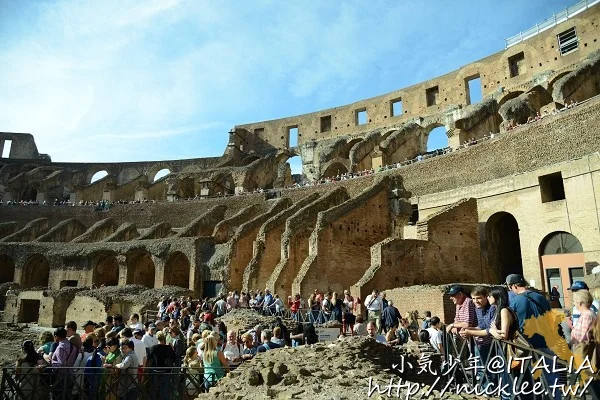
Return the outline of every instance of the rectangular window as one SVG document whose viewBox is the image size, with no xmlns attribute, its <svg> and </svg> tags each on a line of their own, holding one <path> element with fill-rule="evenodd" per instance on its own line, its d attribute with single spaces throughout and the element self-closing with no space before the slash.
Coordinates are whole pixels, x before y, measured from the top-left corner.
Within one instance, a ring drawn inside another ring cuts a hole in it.
<svg viewBox="0 0 600 400">
<path fill-rule="evenodd" d="M 412 211 L 411 215 L 409 219 L 409 225 L 416 225 L 419 219 L 419 213 L 418 204 L 413 204 L 412 207 Z"/>
<path fill-rule="evenodd" d="M 265 130 L 264 128 L 258 128 L 254 129 L 254 134 L 258 136 L 262 136 L 264 134 Z"/>
<path fill-rule="evenodd" d="M 297 125 L 292 127 L 288 127 L 288 147 L 296 147 L 298 144 L 298 129 Z"/>
<path fill-rule="evenodd" d="M 543 203 L 551 202 L 565 199 L 565 194 L 562 176 L 560 172 L 551 174 L 538 177 L 540 188 L 542 204 Z"/>
<path fill-rule="evenodd" d="M 563 56 L 578 49 L 578 40 L 576 32 L 575 27 L 572 28 L 557 35 L 558 45 L 559 45 L 559 49 L 561 56 Z"/>
<path fill-rule="evenodd" d="M 320 133 L 332 131 L 331 130 L 331 115 L 327 116 L 325 116 L 320 118 Z"/>
<path fill-rule="evenodd" d="M 401 116 L 403 113 L 403 109 L 402 100 L 401 98 L 397 98 L 390 101 L 390 116 Z"/>
<path fill-rule="evenodd" d="M 508 58 L 510 77 L 515 77 L 525 72 L 524 59 L 524 52 L 520 52 Z"/>
<path fill-rule="evenodd" d="M 363 125 L 367 123 L 367 117 L 368 119 L 366 108 L 362 108 L 362 109 L 355 110 L 355 124 L 358 125 Z"/>
<path fill-rule="evenodd" d="M 467 104 L 475 104 L 481 101 L 483 96 L 482 91 L 481 80 L 478 74 L 470 77 L 465 80 L 466 92 L 467 96 L 466 101 L 467 99 Z"/>
<path fill-rule="evenodd" d="M 2 149 L 2 153 L 1 157 L 4 158 L 9 158 L 12 145 L 12 140 L 4 140 L 3 143 Z"/>
<path fill-rule="evenodd" d="M 436 86 L 425 90 L 427 91 L 426 92 L 426 96 L 427 106 L 432 106 L 438 104 L 439 88 L 440 87 Z"/>
<path fill-rule="evenodd" d="M 60 283 L 60 288 L 67 287 L 77 287 L 78 285 L 78 281 L 76 280 L 62 280 Z"/>
</svg>

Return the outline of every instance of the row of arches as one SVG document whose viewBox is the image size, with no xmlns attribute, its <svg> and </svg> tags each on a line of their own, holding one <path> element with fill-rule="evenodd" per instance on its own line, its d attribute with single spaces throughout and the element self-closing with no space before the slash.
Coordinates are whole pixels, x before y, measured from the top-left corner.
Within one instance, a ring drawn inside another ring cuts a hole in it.
<svg viewBox="0 0 600 400">
<path fill-rule="evenodd" d="M 139 284 L 151 288 L 155 287 L 156 267 L 151 254 L 145 250 L 131 250 L 125 254 L 124 265 L 120 266 L 117 253 L 111 252 L 105 252 L 93 255 L 86 260 L 87 264 L 91 267 L 91 284 L 97 286 L 114 286 L 120 283 L 120 267 L 126 268 L 125 284 Z M 33 254 L 25 262 L 22 267 L 19 282 L 20 288 L 49 287 L 50 283 L 51 264 L 45 256 L 40 254 Z M 162 286 L 171 285 L 189 288 L 191 263 L 184 253 L 176 251 L 169 255 L 164 265 Z M 14 261 L 9 255 L 0 255 L 0 283 L 14 282 L 16 269 Z M 82 286 L 90 280 L 82 279 L 78 286 Z"/>
<path fill-rule="evenodd" d="M 162 168 L 155 173 L 148 176 L 149 182 L 154 183 L 167 176 L 171 173 L 170 168 Z M 104 178 L 110 174 L 107 170 L 101 170 L 96 172 L 95 172 L 87 183 L 92 184 Z M 121 171 L 118 181 L 121 183 L 123 183 L 135 178 L 139 175 L 135 174 L 127 173 L 127 171 Z"/>
</svg>

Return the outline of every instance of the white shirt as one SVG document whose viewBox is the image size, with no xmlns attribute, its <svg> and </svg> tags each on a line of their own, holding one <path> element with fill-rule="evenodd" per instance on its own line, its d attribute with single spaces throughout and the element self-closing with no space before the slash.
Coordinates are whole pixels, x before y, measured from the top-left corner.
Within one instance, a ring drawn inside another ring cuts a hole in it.
<svg viewBox="0 0 600 400">
<path fill-rule="evenodd" d="M 383 303 L 381 297 L 378 295 L 373 301 L 373 299 L 372 295 L 368 295 L 364 303 L 365 305 L 369 311 L 378 311 L 382 312 L 383 310 Z"/>
<path fill-rule="evenodd" d="M 145 343 L 141 340 L 134 338 L 129 339 L 134 343 L 134 350 L 135 354 L 140 366 L 142 366 L 146 357 L 146 348 Z"/>
<path fill-rule="evenodd" d="M 138 322 L 134 324 L 129 325 L 133 333 L 136 329 L 142 330 L 140 331 L 145 331 L 144 325 L 142 323 Z"/>
<path fill-rule="evenodd" d="M 441 330 L 436 330 L 435 328 L 431 327 L 426 329 L 430 336 L 430 343 L 437 353 L 440 353 L 439 346 L 442 342 L 443 339 Z"/>
<path fill-rule="evenodd" d="M 151 348 L 155 345 L 159 344 L 159 343 L 158 339 L 154 336 L 149 336 L 151 335 L 147 333 L 143 336 L 142 341 L 146 349 L 150 349 Z"/>
</svg>

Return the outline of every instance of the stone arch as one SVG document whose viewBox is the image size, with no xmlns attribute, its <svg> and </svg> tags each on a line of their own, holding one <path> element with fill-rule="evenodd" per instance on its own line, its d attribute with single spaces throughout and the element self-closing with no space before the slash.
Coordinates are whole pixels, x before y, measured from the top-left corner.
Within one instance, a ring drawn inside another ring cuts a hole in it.
<svg viewBox="0 0 600 400">
<path fill-rule="evenodd" d="M 515 92 L 510 92 L 505 95 L 498 101 L 498 107 L 502 106 L 507 101 L 515 98 L 524 93 L 523 91 L 513 91 Z"/>
<path fill-rule="evenodd" d="M 95 172 L 90 172 L 86 181 L 87 184 L 92 184 L 97 182 L 101 180 L 110 175 L 109 171 L 105 169 L 97 169 L 99 170 L 95 170 Z"/>
<path fill-rule="evenodd" d="M 35 254 L 30 256 L 23 266 L 21 274 L 20 287 L 24 289 L 36 287 L 49 287 L 49 279 L 50 265 L 47 258 L 40 254 Z"/>
<path fill-rule="evenodd" d="M 257 160 L 261 158 L 259 155 L 253 154 L 251 155 L 249 155 L 243 158 L 240 163 L 242 166 L 246 166 Z"/>
<path fill-rule="evenodd" d="M 541 241 L 538 250 L 540 261 L 540 270 L 542 278 L 542 288 L 549 292 L 556 286 L 559 295 L 557 300 L 561 305 L 555 304 L 553 306 L 568 307 L 572 306 L 571 292 L 567 290 L 575 280 L 582 280 L 585 275 L 585 258 L 583 246 L 579 240 L 573 234 L 563 231 L 555 231 L 545 236 Z"/>
<path fill-rule="evenodd" d="M 277 157 L 277 177 L 273 187 L 287 187 L 294 183 L 293 175 L 302 175 L 302 167 L 303 163 L 301 155 L 297 152 L 289 151 Z"/>
<path fill-rule="evenodd" d="M 132 181 L 136 179 L 141 175 L 140 171 L 136 168 L 131 167 L 129 168 L 124 168 L 120 170 L 117 176 L 117 184 L 121 185 Z"/>
<path fill-rule="evenodd" d="M 119 284 L 119 265 L 115 253 L 109 252 L 111 253 L 106 253 L 98 254 L 95 260 L 95 265 L 93 270 L 92 283 L 97 286 L 115 286 Z"/>
<path fill-rule="evenodd" d="M 489 217 L 485 225 L 485 246 L 488 256 L 488 264 L 491 271 L 495 272 L 499 283 L 503 282 L 507 275 L 512 274 L 523 274 L 523 267 L 519 234 L 519 227 L 517 221 L 513 215 L 507 212 L 502 211 L 494 214 Z"/>
<path fill-rule="evenodd" d="M 364 140 L 364 138 L 360 137 L 362 138 L 355 138 L 348 141 L 347 143 L 344 147 L 340 156 L 341 158 L 345 159 L 349 159 L 349 155 L 351 150 L 354 145 Z"/>
<path fill-rule="evenodd" d="M 332 178 L 342 174 L 348 173 L 348 169 L 340 162 L 333 162 L 335 163 L 330 164 L 323 173 L 322 176 L 324 178 Z"/>
<path fill-rule="evenodd" d="M 13 282 L 14 278 L 15 268 L 15 264 L 13 260 L 10 256 L 6 255 L 0 255 L 0 283 Z"/>
<path fill-rule="evenodd" d="M 550 81 L 547 84 L 547 90 L 550 95 L 553 95 L 553 91 L 555 83 L 560 79 L 566 75 L 572 72 L 573 71 L 568 70 L 568 71 L 561 72 L 552 77 Z"/>
<path fill-rule="evenodd" d="M 567 232 L 561 231 L 557 231 L 547 235 L 540 243 L 539 250 L 539 256 L 549 255 L 583 253 L 583 248 L 579 240 L 573 235 Z"/>
<path fill-rule="evenodd" d="M 425 133 L 422 138 L 422 153 L 431 152 L 440 149 L 448 147 L 448 131 L 444 125 L 440 123 L 433 123 L 425 127 Z"/>
<path fill-rule="evenodd" d="M 190 280 L 190 262 L 186 255 L 179 251 L 175 251 L 168 258 L 164 268 L 164 274 L 163 285 L 170 285 L 188 288 Z"/>
<path fill-rule="evenodd" d="M 150 288 L 154 288 L 155 276 L 155 266 L 151 255 L 148 251 L 141 249 L 129 250 L 126 255 L 127 276 L 126 281 L 127 284 L 139 284 Z"/>
<path fill-rule="evenodd" d="M 149 184 L 155 183 L 155 177 L 159 171 L 166 169 L 170 171 L 170 175 L 174 172 L 175 172 L 173 168 L 166 163 L 159 163 L 155 164 L 148 170 L 147 175 Z"/>
</svg>

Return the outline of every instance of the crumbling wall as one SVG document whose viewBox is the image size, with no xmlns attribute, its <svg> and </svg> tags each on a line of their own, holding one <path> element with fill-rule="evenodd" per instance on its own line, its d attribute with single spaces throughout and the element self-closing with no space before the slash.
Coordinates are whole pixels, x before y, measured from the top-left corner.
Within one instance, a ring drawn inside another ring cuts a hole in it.
<svg viewBox="0 0 600 400">
<path fill-rule="evenodd" d="M 220 244 L 227 242 L 234 234 L 238 226 L 242 224 L 255 216 L 255 215 L 263 209 L 260 204 L 253 204 L 241 210 L 233 216 L 218 223 L 215 227 L 212 235 L 215 239 L 215 243 Z"/>
<path fill-rule="evenodd" d="M 257 279 L 257 284 L 259 288 L 265 285 L 275 293 L 286 293 L 291 288 L 293 280 L 300 269 L 309 252 L 309 239 L 317 220 L 318 213 L 340 204 L 349 199 L 349 195 L 342 187 L 337 189 L 318 199 L 298 211 L 286 220 L 286 228 L 281 238 L 281 256 L 280 261 L 273 270 L 267 269 L 260 270 Z"/>
<path fill-rule="evenodd" d="M 555 101 L 564 105 L 573 101 L 580 102 L 600 94 L 600 51 L 596 51 L 575 70 L 561 78 L 554 84 L 552 96 Z"/>
<path fill-rule="evenodd" d="M 362 194 L 318 214 L 316 225 L 310 237 L 309 255 L 304 261 L 293 281 L 291 292 L 305 294 L 316 288 L 323 292 L 334 291 L 341 294 L 360 278 L 370 265 L 370 246 L 392 235 L 392 216 L 390 210 L 390 194 L 389 180 L 385 179 L 365 190 Z M 282 296 L 291 294 L 283 279 L 279 286 L 275 286 L 275 290 Z"/>
<path fill-rule="evenodd" d="M 0 241 L 5 242 L 27 242 L 32 241 L 41 235 L 48 231 L 49 227 L 48 219 L 44 218 L 39 218 L 41 219 L 34 220 L 30 222 L 22 229 L 12 234 L 1 239 Z"/>
<path fill-rule="evenodd" d="M 52 228 L 45 234 L 38 237 L 35 241 L 42 242 L 67 242 L 71 241 L 75 238 L 82 235 L 86 232 L 87 228 L 84 224 L 73 218 L 71 218 L 61 222 Z"/>
<path fill-rule="evenodd" d="M 72 240 L 73 243 L 86 243 L 102 241 L 110 236 L 115 233 L 118 228 L 116 221 L 112 218 L 107 218 L 98 222 L 92 226 L 83 234 L 79 236 Z"/>
<path fill-rule="evenodd" d="M 120 242 L 129 241 L 135 239 L 139 237 L 139 233 L 135 225 L 135 224 L 129 222 L 125 222 L 111 235 L 104 239 L 105 242 Z"/>
<path fill-rule="evenodd" d="M 211 236 L 216 225 L 223 220 L 227 207 L 224 205 L 218 205 L 213 207 L 195 219 L 182 229 L 176 236 L 179 237 L 194 237 Z"/>
<path fill-rule="evenodd" d="M 320 193 L 313 193 L 300 199 L 290 207 L 284 210 L 267 220 L 260 228 L 253 246 L 253 256 L 244 270 L 243 275 L 242 290 L 246 292 L 259 287 L 257 278 L 271 273 L 273 266 L 278 264 L 281 259 L 281 237 L 285 229 L 285 224 L 287 219 L 301 209 L 319 198 Z M 262 269 L 266 272 L 261 273 Z"/>
</svg>

